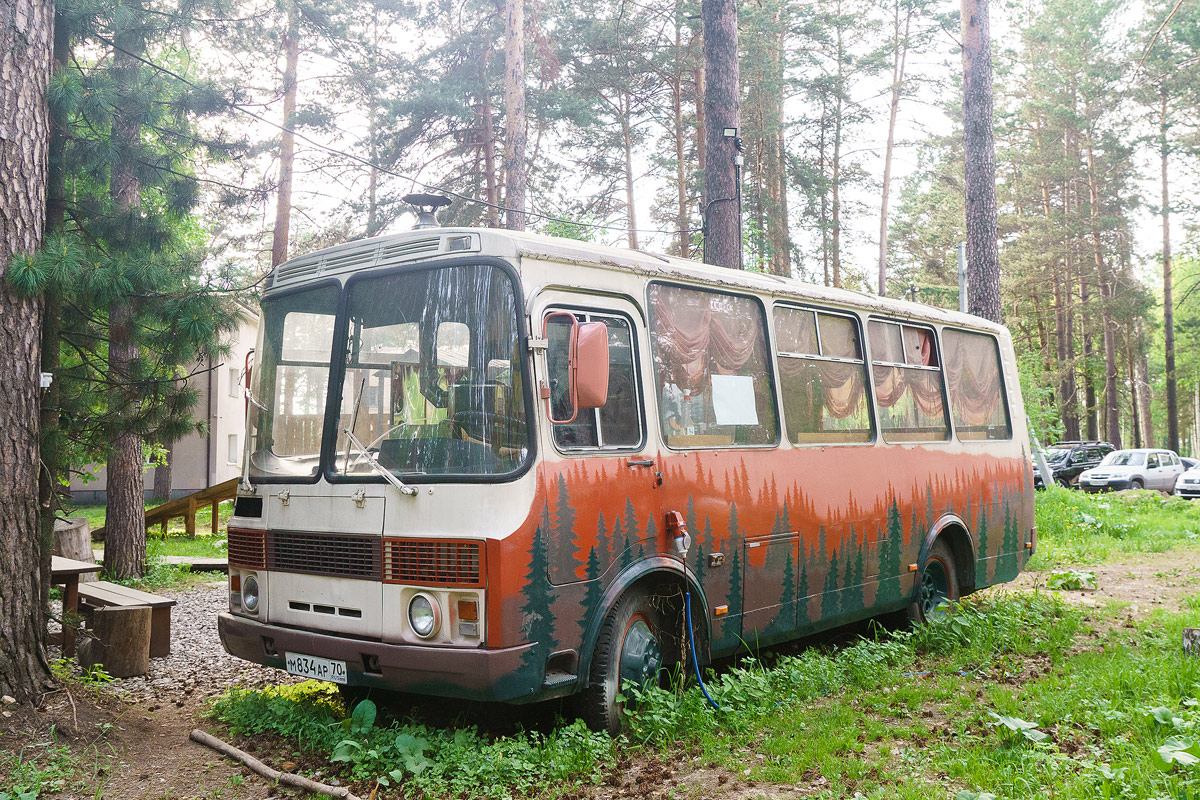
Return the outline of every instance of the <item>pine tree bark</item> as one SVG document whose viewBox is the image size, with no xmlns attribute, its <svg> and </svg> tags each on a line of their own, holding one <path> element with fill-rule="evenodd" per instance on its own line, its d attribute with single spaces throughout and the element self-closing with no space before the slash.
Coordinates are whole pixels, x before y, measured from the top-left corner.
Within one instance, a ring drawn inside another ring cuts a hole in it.
<svg viewBox="0 0 1200 800">
<path fill-rule="evenodd" d="M 109 349 L 108 354 L 110 415 L 113 419 L 106 479 L 106 535 L 104 565 L 106 572 L 117 578 L 134 578 L 144 574 L 146 548 L 143 438 L 122 419 L 139 415 L 140 399 L 136 381 L 136 363 L 141 354 L 135 334 L 136 297 L 122 297 L 109 304 Z M 141 33 L 135 30 L 115 36 L 117 47 L 113 55 L 113 73 L 119 84 L 118 95 L 137 92 L 138 57 L 145 50 Z M 120 214 L 136 214 L 140 206 L 140 184 L 132 158 L 119 158 L 111 165 L 109 191 Z M 127 150 L 136 151 L 142 133 L 133 103 L 129 97 L 119 97 L 113 116 L 112 138 Z"/>
<path fill-rule="evenodd" d="M 1163 266 L 1163 290 L 1165 377 L 1167 401 L 1168 449 L 1178 452 L 1179 442 L 1178 405 L 1174 322 L 1172 262 L 1170 228 L 1170 201 L 1168 177 L 1169 148 L 1168 143 L 1168 95 L 1164 84 L 1161 96 L 1160 119 L 1161 214 L 1162 218 Z"/>
<path fill-rule="evenodd" d="M 165 452 L 162 464 L 156 466 L 154 475 L 152 493 L 155 500 L 164 502 L 170 499 L 173 480 L 173 452 L 174 442 L 168 442 L 163 445 Z"/>
<path fill-rule="evenodd" d="M 1089 130 L 1086 142 L 1086 153 L 1088 172 L 1089 206 L 1089 218 L 1094 248 L 1094 262 L 1101 294 L 1101 321 L 1103 328 L 1103 343 L 1105 362 L 1105 424 L 1107 441 L 1120 450 L 1121 442 L 1116 333 L 1116 325 L 1112 316 L 1112 287 L 1107 265 L 1103 257 L 1103 243 L 1099 223 L 1099 190 L 1096 182 L 1094 149 Z"/>
<path fill-rule="evenodd" d="M 53 25 L 52 4 L 44 0 L 0 0 L 0 488 L 0 582 L 5 588 L 0 594 L 0 692 L 24 701 L 33 699 L 47 682 L 50 672 L 44 649 L 46 630 L 44 596 L 49 574 L 43 567 L 43 554 L 49 550 L 39 531 L 39 395 L 41 299 L 18 295 L 4 278 L 13 257 L 34 252 L 42 242 L 46 204 L 47 157 L 51 123 L 44 96 L 51 72 Z"/>
<path fill-rule="evenodd" d="M 524 0 L 505 0 L 506 21 L 505 30 L 505 169 L 506 175 L 505 198 L 505 227 L 510 230 L 524 231 L 526 226 L 526 198 L 527 186 L 526 163 L 527 129 L 524 50 Z"/>
<path fill-rule="evenodd" d="M 993 126 L 992 63 L 990 51 L 989 0 L 962 0 L 961 9 L 962 57 L 964 78 L 963 131 L 965 163 L 967 258 L 969 281 L 968 312 L 1001 323 L 1000 279 Z"/>
<path fill-rule="evenodd" d="M 673 122 L 673 135 L 675 147 L 676 213 L 676 221 L 679 253 L 681 258 L 689 258 L 690 243 L 688 203 L 688 187 L 686 157 L 686 133 L 683 114 L 683 101 L 681 25 L 677 18 L 675 33 L 676 70 L 671 83 Z"/>
<path fill-rule="evenodd" d="M 285 70 L 283 78 L 283 123 L 284 129 L 281 133 L 279 157 L 280 162 L 275 223 L 273 233 L 272 268 L 287 260 L 289 244 L 294 164 L 295 140 L 293 129 L 297 98 L 298 78 L 298 64 L 300 40 L 299 31 L 299 8 L 296 0 L 288 2 L 288 24 L 283 36 L 282 45 L 285 56 Z"/>
<path fill-rule="evenodd" d="M 628 94 L 622 93 L 618 100 L 618 106 L 620 113 L 622 146 L 624 155 L 624 172 L 626 200 L 625 204 L 627 232 L 627 239 L 630 249 L 639 250 L 639 245 L 637 233 L 633 167 L 632 156 L 633 145 L 630 121 L 631 107 L 631 100 Z"/>
<path fill-rule="evenodd" d="M 912 6 L 908 8 L 902 30 L 900 18 L 900 2 L 895 0 L 893 11 L 893 69 L 890 93 L 889 122 L 886 142 L 881 204 L 878 267 L 878 296 L 886 296 L 889 197 L 896 124 L 906 68 L 906 61 L 911 21 L 913 13 Z"/>
<path fill-rule="evenodd" d="M 740 224 L 734 159 L 738 154 L 733 141 L 724 137 L 724 129 L 740 127 L 739 60 L 737 16 L 735 0 L 702 0 L 701 13 L 704 37 L 705 87 L 704 111 L 706 147 L 705 180 L 705 262 L 736 269 L 741 267 Z"/>
<path fill-rule="evenodd" d="M 496 177 L 496 161 L 494 127 L 491 100 L 488 89 L 487 76 L 487 66 L 490 52 L 485 50 L 481 78 L 480 100 L 482 115 L 482 124 L 481 139 L 483 151 L 487 207 L 486 214 L 487 226 L 491 228 L 499 228 L 498 207 L 500 203 Z"/>
<path fill-rule="evenodd" d="M 1137 386 L 1138 412 L 1142 434 L 1147 447 L 1154 447 L 1154 434 L 1151 403 L 1153 396 L 1148 377 L 1148 359 L 1146 350 L 1143 319 L 1139 316 L 1135 321 L 1136 356 L 1135 361 L 1135 385 Z M 1195 433 L 1200 434 L 1200 430 Z"/>
</svg>

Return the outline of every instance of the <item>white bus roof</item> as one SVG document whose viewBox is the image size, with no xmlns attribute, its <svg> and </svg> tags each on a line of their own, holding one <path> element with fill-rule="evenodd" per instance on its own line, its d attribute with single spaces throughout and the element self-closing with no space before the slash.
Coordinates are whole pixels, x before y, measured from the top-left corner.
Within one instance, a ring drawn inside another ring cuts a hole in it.
<svg viewBox="0 0 1200 800">
<path fill-rule="evenodd" d="M 640 274 L 646 277 L 697 283 L 734 290 L 750 289 L 773 295 L 790 295 L 799 299 L 842 306 L 893 316 L 1001 332 L 1004 328 L 983 318 L 924 304 L 887 298 L 863 292 L 832 288 L 767 273 L 727 269 L 677 257 L 531 233 L 485 228 L 428 228 L 349 242 L 292 258 L 274 270 L 270 289 L 292 286 L 321 277 L 330 277 L 366 269 L 391 266 L 442 256 L 468 255 L 479 252 L 515 260 L 525 257 Z M 450 242 L 468 236 L 477 237 L 468 249 L 452 249 Z"/>
</svg>

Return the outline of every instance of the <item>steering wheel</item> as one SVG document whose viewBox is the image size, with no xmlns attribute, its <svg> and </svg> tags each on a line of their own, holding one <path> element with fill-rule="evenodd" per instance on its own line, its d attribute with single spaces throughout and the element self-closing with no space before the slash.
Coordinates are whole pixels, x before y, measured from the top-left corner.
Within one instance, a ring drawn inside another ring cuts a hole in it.
<svg viewBox="0 0 1200 800">
<path fill-rule="evenodd" d="M 462 431 L 470 438 L 486 442 L 490 434 L 498 430 L 500 434 L 496 441 L 488 442 L 494 447 L 526 433 L 524 421 L 514 417 L 476 410 L 469 410 L 456 413 L 451 421 L 456 431 Z"/>
</svg>

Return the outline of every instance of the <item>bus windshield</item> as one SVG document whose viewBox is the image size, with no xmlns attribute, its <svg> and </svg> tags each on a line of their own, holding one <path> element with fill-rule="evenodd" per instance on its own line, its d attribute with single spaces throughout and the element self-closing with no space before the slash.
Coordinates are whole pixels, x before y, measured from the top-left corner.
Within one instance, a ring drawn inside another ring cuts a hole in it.
<svg viewBox="0 0 1200 800">
<path fill-rule="evenodd" d="M 339 290 L 331 285 L 264 300 L 259 365 L 251 400 L 251 477 L 311 477 L 318 473 L 327 398 L 338 412 L 327 417 L 336 425 L 331 471 L 344 476 L 373 477 L 381 466 L 406 479 L 426 475 L 498 476 L 521 469 L 528 457 L 528 434 L 514 283 L 503 270 L 486 264 L 411 270 L 351 280 L 345 293 L 346 339 L 334 345 L 334 326 Z M 331 359 L 337 384 L 330 394 Z"/>
</svg>

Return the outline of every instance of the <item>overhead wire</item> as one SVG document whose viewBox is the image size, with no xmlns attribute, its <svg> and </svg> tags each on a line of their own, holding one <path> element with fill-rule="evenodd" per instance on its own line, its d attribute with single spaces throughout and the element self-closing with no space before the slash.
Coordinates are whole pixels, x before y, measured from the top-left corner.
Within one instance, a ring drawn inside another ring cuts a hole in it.
<svg viewBox="0 0 1200 800">
<path fill-rule="evenodd" d="M 634 228 L 625 226 L 583 222 L 533 211 L 525 211 L 471 197 L 437 185 L 420 180 L 375 163 L 366 158 L 341 150 L 317 140 L 295 129 L 268 119 L 236 102 L 224 97 L 217 97 L 225 106 L 282 132 L 289 133 L 313 147 L 332 155 L 339 156 L 396 178 L 410 182 L 415 186 L 506 213 L 579 227 L 591 229 L 666 235 L 671 236 L 693 233 L 698 229 L 675 230 Z M 98 35 L 99 40 L 115 50 L 194 89 L 206 89 L 193 81 L 170 69 L 123 48 L 110 39 Z"/>
</svg>

